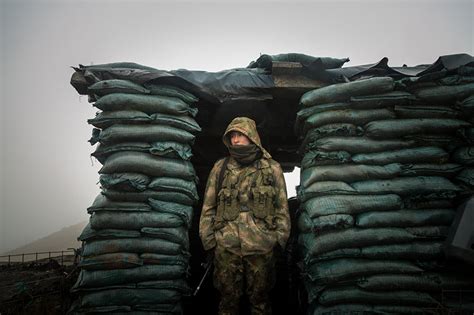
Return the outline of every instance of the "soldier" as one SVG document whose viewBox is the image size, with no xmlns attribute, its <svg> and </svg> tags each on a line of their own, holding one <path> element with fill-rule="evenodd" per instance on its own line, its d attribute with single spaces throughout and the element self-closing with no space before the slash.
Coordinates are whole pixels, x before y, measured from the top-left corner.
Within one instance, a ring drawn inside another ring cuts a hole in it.
<svg viewBox="0 0 474 315">
<path fill-rule="evenodd" d="M 262 146 L 254 120 L 244 117 L 237 117 L 228 126 L 223 136 L 223 140 L 231 156 L 216 162 L 208 178 L 200 220 L 200 235 L 204 248 L 215 264 L 213 284 L 220 292 L 219 315 L 239 315 L 239 301 L 245 290 L 250 302 L 252 315 L 271 314 L 271 307 L 268 294 L 275 282 L 275 251 L 284 250 L 290 231 L 290 221 L 285 181 L 281 167 Z"/>
</svg>

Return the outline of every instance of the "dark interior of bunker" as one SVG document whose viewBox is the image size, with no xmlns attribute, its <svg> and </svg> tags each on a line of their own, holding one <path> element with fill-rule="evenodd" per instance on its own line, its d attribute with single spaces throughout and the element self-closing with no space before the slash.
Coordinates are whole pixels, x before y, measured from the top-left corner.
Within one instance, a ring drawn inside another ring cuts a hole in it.
<svg viewBox="0 0 474 315">
<path fill-rule="evenodd" d="M 309 56 L 300 54 L 273 55 L 262 55 L 246 67 L 215 72 L 182 70 L 165 71 L 130 63 L 117 63 L 75 67 L 70 83 L 95 106 L 111 116 L 91 119 L 95 128 L 90 142 L 98 145 L 94 155 L 107 169 L 101 173 L 102 198 L 110 199 L 112 204 L 103 204 L 87 209 L 92 217 L 87 236 L 82 235 L 83 246 L 82 269 L 73 291 L 76 301 L 70 311 L 74 314 L 104 313 L 217 314 L 218 292 L 212 287 L 212 276 L 208 277 L 197 294 L 193 294 L 206 270 L 201 266 L 205 260 L 198 229 L 200 213 L 207 177 L 214 163 L 228 154 L 221 137 L 230 121 L 239 115 L 254 119 L 263 144 L 286 173 L 301 168 L 298 196 L 289 200 L 292 229 L 286 250 L 277 259 L 277 285 L 272 292 L 273 314 L 286 314 L 471 314 L 474 309 L 474 292 L 472 220 L 467 241 L 459 240 L 456 233 L 461 231 L 474 204 L 470 199 L 474 186 L 474 57 L 464 54 L 442 56 L 433 63 L 411 67 L 390 67 L 386 57 L 371 65 L 344 66 L 348 59 Z M 174 163 L 156 168 L 138 153 L 166 159 L 186 160 L 199 180 L 196 185 L 198 198 L 191 203 L 193 213 L 186 227 L 189 238 L 184 247 L 187 253 L 177 272 L 167 260 L 171 249 L 162 258 L 150 243 L 137 245 L 133 240 L 163 239 L 174 242 L 174 238 L 156 226 L 149 226 L 149 215 L 159 209 L 148 199 L 158 199 L 159 203 L 175 201 L 173 187 L 155 178 L 172 176 L 166 168 L 173 168 Z M 143 135 L 142 126 L 177 126 L 188 122 L 167 120 L 176 106 L 157 113 L 143 96 L 162 96 L 167 100 L 180 98 L 172 93 L 181 93 L 180 104 L 191 99 L 186 115 L 194 118 L 201 130 L 191 139 L 185 139 L 188 133 L 161 139 L 171 131 L 157 129 Z M 173 290 L 180 293 L 169 297 L 171 302 L 143 295 L 145 291 Z M 149 175 L 148 181 L 130 185 L 131 179 L 116 174 L 134 173 Z M 188 142 L 192 150 L 192 158 L 186 148 L 161 145 L 167 141 Z M 171 265 L 166 275 L 176 272 L 176 277 L 158 278 L 156 268 Z M 107 105 L 105 98 L 124 96 L 127 100 Z M 133 152 L 128 161 L 114 157 L 122 152 Z M 249 314 L 248 301 L 242 299 L 241 314 Z M 128 256 L 120 260 L 111 254 L 132 253 L 136 263 Z M 143 158 L 146 169 L 142 173 L 135 162 Z M 132 240 L 129 245 L 115 244 L 114 240 Z M 113 224 L 121 213 L 125 225 Z M 123 116 L 126 109 L 135 119 Z M 122 297 L 118 304 L 112 302 L 117 296 Z M 122 275 L 123 270 L 131 271 L 132 275 Z M 134 227 L 128 229 L 126 224 L 133 221 Z M 101 279 L 114 279 L 109 284 Z M 182 279 L 190 288 L 183 288 Z M 138 129 L 129 131 L 124 126 Z"/>
</svg>

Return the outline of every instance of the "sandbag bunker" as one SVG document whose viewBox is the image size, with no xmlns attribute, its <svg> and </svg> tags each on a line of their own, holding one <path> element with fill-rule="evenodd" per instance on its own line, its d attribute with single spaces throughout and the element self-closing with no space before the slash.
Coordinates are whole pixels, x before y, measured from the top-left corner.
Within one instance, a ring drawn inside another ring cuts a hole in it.
<svg viewBox="0 0 474 315">
<path fill-rule="evenodd" d="M 182 296 L 191 293 L 186 279 L 189 267 L 189 244 L 188 231 L 192 222 L 193 206 L 198 200 L 196 185 L 198 179 L 190 160 L 192 153 L 191 149 L 195 136 L 201 129 L 194 119 L 198 110 L 192 106 L 198 100 L 195 96 L 177 87 L 160 84 L 150 84 L 146 86 L 123 79 L 110 79 L 98 78 L 93 74 L 102 71 L 121 71 L 128 68 L 132 71 L 139 71 L 136 64 L 108 64 L 110 65 L 85 67 L 78 71 L 89 83 L 88 89 L 89 99 L 100 112 L 87 122 L 95 127 L 90 142 L 98 145 L 93 155 L 102 165 L 100 172 L 100 184 L 102 191 L 87 210 L 91 215 L 89 223 L 79 237 L 83 244 L 81 259 L 79 265 L 81 271 L 73 290 L 79 297 L 72 306 L 70 313 L 77 314 L 87 313 L 182 314 Z"/>
<path fill-rule="evenodd" d="M 473 106 L 474 94 L 474 68 L 465 67 L 424 76 L 395 80 L 390 77 L 362 78 L 352 82 L 336 84 L 307 92 L 301 98 L 295 128 L 302 142 L 301 184 L 297 192 L 301 203 L 298 221 L 298 244 L 301 254 L 301 266 L 309 303 L 308 314 L 349 314 L 353 312 L 365 312 L 402 314 L 435 313 L 451 309 L 471 311 L 474 285 L 474 275 L 468 265 L 456 266 L 444 263 L 442 247 L 455 216 L 457 206 L 472 194 L 474 186 Z"/>
</svg>

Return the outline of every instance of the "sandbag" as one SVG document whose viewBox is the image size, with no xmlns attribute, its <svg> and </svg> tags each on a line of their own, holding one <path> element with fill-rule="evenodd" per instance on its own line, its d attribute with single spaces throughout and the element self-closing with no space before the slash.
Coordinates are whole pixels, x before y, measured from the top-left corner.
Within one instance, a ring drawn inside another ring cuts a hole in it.
<svg viewBox="0 0 474 315">
<path fill-rule="evenodd" d="M 78 279 L 73 288 L 77 290 L 83 288 L 100 287 L 145 281 L 156 280 L 165 280 L 178 279 L 184 276 L 186 271 L 184 267 L 179 265 L 145 265 L 134 268 L 126 269 L 105 270 L 91 271 L 81 270 Z"/>
<path fill-rule="evenodd" d="M 355 163 L 362 164 L 383 165 L 393 163 L 442 163 L 447 162 L 449 156 L 447 152 L 441 148 L 433 147 L 419 147 L 413 148 L 405 149 L 374 153 L 367 153 L 352 155 L 352 159 Z"/>
<path fill-rule="evenodd" d="M 439 278 L 435 275 L 418 275 L 410 274 L 412 275 L 389 274 L 367 276 L 357 280 L 357 286 L 364 290 L 377 291 L 409 290 L 424 291 L 441 291 L 441 284 Z"/>
<path fill-rule="evenodd" d="M 89 93 L 99 96 L 103 96 L 114 93 L 135 94 L 148 94 L 151 92 L 141 85 L 134 83 L 130 81 L 117 79 L 112 79 L 108 80 L 103 80 L 95 83 L 89 86 L 88 89 Z"/>
<path fill-rule="evenodd" d="M 87 241 L 103 239 L 129 238 L 136 238 L 141 237 L 141 232 L 133 230 L 113 229 L 104 229 L 96 230 L 92 229 L 89 222 L 83 230 L 77 240 L 83 241 Z"/>
<path fill-rule="evenodd" d="M 417 119 L 404 119 L 371 121 L 364 126 L 365 135 L 371 138 L 380 139 L 400 138 L 407 135 L 414 134 L 441 134 L 441 135 L 453 133 L 458 129 L 468 127 L 472 124 L 461 120 L 444 118 L 446 119 L 430 118 L 421 118 Z"/>
<path fill-rule="evenodd" d="M 309 215 L 312 218 L 324 215 L 335 214 L 355 214 L 370 211 L 382 211 L 397 210 L 402 207 L 402 200 L 398 195 L 392 194 L 385 195 L 340 195 L 317 197 L 311 199 L 303 203 L 302 207 Z"/>
<path fill-rule="evenodd" d="M 132 306 L 146 304 L 152 305 L 169 303 L 170 304 L 180 302 L 181 295 L 174 290 L 164 289 L 130 289 L 124 288 L 122 289 L 116 289 L 102 290 L 85 294 L 80 299 L 80 303 L 81 307 L 84 307 L 126 305 Z"/>
<path fill-rule="evenodd" d="M 431 199 L 425 198 L 427 196 L 422 196 L 423 198 L 417 198 L 417 196 L 412 196 L 414 197 L 408 197 L 403 200 L 404 204 L 404 208 L 411 209 L 426 209 L 453 208 L 455 207 L 452 199 Z M 428 197 L 430 197 L 429 194 Z M 455 197 L 455 195 L 452 196 Z"/>
<path fill-rule="evenodd" d="M 341 181 L 325 181 L 321 182 L 314 182 L 308 187 L 304 189 L 298 189 L 298 198 L 301 202 L 305 202 L 307 200 L 318 196 L 331 195 L 337 194 L 340 195 L 346 194 L 349 195 L 353 195 L 357 193 L 351 186 Z"/>
<path fill-rule="evenodd" d="M 445 118 L 449 118 L 453 119 L 459 117 L 459 112 L 449 107 L 443 106 L 417 106 L 414 105 L 410 106 L 395 106 L 394 111 L 398 118 L 406 119 L 425 118 L 437 118 L 441 119 Z"/>
<path fill-rule="evenodd" d="M 306 119 L 314 114 L 319 113 L 330 110 L 342 110 L 351 108 L 351 103 L 330 103 L 328 104 L 321 104 L 317 106 L 303 108 L 297 112 L 296 117 L 294 131 L 295 129 L 295 134 L 299 134 L 302 130 Z"/>
<path fill-rule="evenodd" d="M 382 305 L 356 304 L 339 304 L 332 306 L 320 306 L 319 304 L 312 314 L 313 315 L 343 315 L 362 314 L 410 314 L 408 315 L 419 314 L 427 315 L 431 314 L 436 315 L 440 314 L 435 309 L 431 309 L 421 308 L 414 306 L 404 306 Z"/>
<path fill-rule="evenodd" d="M 151 207 L 149 204 L 141 202 L 125 202 L 115 201 L 111 200 L 101 193 L 95 199 L 91 206 L 87 208 L 87 212 L 92 213 L 92 212 L 101 211 L 137 211 L 142 212 L 147 211 L 151 211 Z"/>
<path fill-rule="evenodd" d="M 469 84 L 450 86 L 440 86 L 421 89 L 414 91 L 414 94 L 420 99 L 429 103 L 438 104 L 444 103 L 446 104 L 453 103 L 457 100 L 461 100 L 473 94 L 474 94 L 474 83 Z"/>
<path fill-rule="evenodd" d="M 104 174 L 100 175 L 100 183 L 103 188 L 110 189 L 114 189 L 124 191 L 143 191 L 147 189 L 147 187 L 151 181 L 150 177 L 139 173 L 116 173 L 112 174 Z"/>
<path fill-rule="evenodd" d="M 330 103 L 348 100 L 350 97 L 389 92 L 393 90 L 394 86 L 393 78 L 388 77 L 380 77 L 378 78 L 372 78 L 345 83 L 335 84 L 307 92 L 301 97 L 300 101 L 301 107 L 307 107 L 314 106 L 318 104 Z"/>
<path fill-rule="evenodd" d="M 175 228 L 185 225 L 182 219 L 174 214 L 157 212 L 138 212 L 106 211 L 94 212 L 90 219 L 90 224 L 93 229 L 123 229 L 136 230 L 145 227 L 157 227 L 166 228 L 164 227 Z"/>
<path fill-rule="evenodd" d="M 193 155 L 191 147 L 189 144 L 178 143 L 178 142 L 167 141 L 165 142 L 157 142 L 151 143 L 151 148 L 150 146 L 149 152 L 154 155 L 166 158 L 180 159 L 184 160 L 189 161 Z"/>
<path fill-rule="evenodd" d="M 107 128 L 115 124 L 141 124 L 150 123 L 151 119 L 149 115 L 143 112 L 134 110 L 122 111 L 104 111 L 97 113 L 95 118 L 91 119 L 88 119 L 88 123 L 98 128 L 103 129 Z"/>
<path fill-rule="evenodd" d="M 106 162 L 99 171 L 100 174 L 107 174 L 125 172 L 134 172 L 156 177 L 175 177 L 184 179 L 197 181 L 194 169 L 191 163 L 187 161 L 178 160 L 155 156 L 147 153 L 128 151 L 113 154 L 107 158 Z"/>
<path fill-rule="evenodd" d="M 474 168 L 465 168 L 465 169 L 460 172 L 460 174 L 456 177 L 456 181 L 457 180 L 464 184 L 469 186 L 474 187 Z"/>
<path fill-rule="evenodd" d="M 140 259 L 142 259 L 145 265 L 146 264 L 171 265 L 175 265 L 178 264 L 183 266 L 188 267 L 189 263 L 189 254 L 184 253 L 180 255 L 170 255 L 151 253 L 144 253 L 140 255 Z M 140 285 L 142 286 L 146 286 L 146 283 Z M 148 286 L 152 286 L 152 283 L 149 283 Z"/>
<path fill-rule="evenodd" d="M 408 135 L 403 138 L 406 140 L 410 140 L 416 142 L 418 146 L 429 146 L 440 147 L 450 152 L 460 146 L 464 145 L 464 142 L 459 138 L 455 136 L 445 135 L 439 134 L 435 135 L 425 134 L 419 134 L 417 135 Z M 458 132 L 462 132 L 461 128 Z"/>
<path fill-rule="evenodd" d="M 306 135 L 300 147 L 303 151 L 307 144 L 311 143 L 321 138 L 331 136 L 355 136 L 363 134 L 363 129 L 352 124 L 348 123 L 335 123 L 333 124 L 323 125 L 323 126 L 309 130 Z"/>
<path fill-rule="evenodd" d="M 389 119 L 393 119 L 396 117 L 394 112 L 390 110 L 386 109 L 353 110 L 349 109 L 344 110 L 340 110 L 326 111 L 321 113 L 317 113 L 307 118 L 303 128 L 303 133 L 307 132 L 311 129 L 320 127 L 328 124 L 343 123 L 347 123 L 357 125 L 363 125 L 369 122 L 379 120 Z"/>
<path fill-rule="evenodd" d="M 180 99 L 186 103 L 191 104 L 197 102 L 199 99 L 192 94 L 178 87 L 169 85 L 157 84 L 153 82 L 145 82 L 144 85 L 150 92 L 150 94 L 154 95 L 158 95 L 172 97 Z"/>
<path fill-rule="evenodd" d="M 412 147 L 415 145 L 415 141 L 393 140 L 375 140 L 364 137 L 327 137 L 318 140 L 308 145 L 308 148 L 326 151 L 345 151 L 353 154 L 362 153 L 371 153 L 402 149 Z"/>
<path fill-rule="evenodd" d="M 319 262 L 311 265 L 307 271 L 307 275 L 311 280 L 321 284 L 328 284 L 335 283 L 349 279 L 366 275 L 371 275 L 383 273 L 405 274 L 408 273 L 417 273 L 423 270 L 411 262 L 403 261 L 373 260 L 369 259 L 360 259 L 356 258 L 352 259 L 347 259 L 336 259 L 328 261 Z"/>
<path fill-rule="evenodd" d="M 137 95 L 133 94 L 113 93 L 100 98 L 93 106 L 105 111 L 124 110 L 136 110 L 144 112 L 148 114 L 159 113 L 174 115 L 188 115 L 195 116 L 198 110 L 188 107 L 190 106 L 181 100 L 181 99 L 173 97 L 149 95 Z"/>
<path fill-rule="evenodd" d="M 474 147 L 464 147 L 457 149 L 452 155 L 452 159 L 457 163 L 464 165 L 468 165 L 470 166 L 474 165 Z"/>
<path fill-rule="evenodd" d="M 163 114 L 159 113 L 154 114 L 150 115 L 151 123 L 159 125 L 164 125 L 169 126 L 187 131 L 191 133 L 196 133 L 201 131 L 201 128 L 196 121 L 192 118 L 186 115 L 179 115 L 181 116 Z"/>
<path fill-rule="evenodd" d="M 398 163 L 395 163 L 382 166 L 366 165 L 349 165 L 327 166 L 316 166 L 302 170 L 300 178 L 301 178 L 301 186 L 306 187 L 317 181 L 342 181 L 349 183 L 364 179 L 389 179 L 400 175 L 402 169 L 402 165 Z"/>
<path fill-rule="evenodd" d="M 356 226 L 365 228 L 374 227 L 407 227 L 412 226 L 435 225 L 450 225 L 454 218 L 455 212 L 451 209 L 435 209 L 413 210 L 407 210 L 403 210 L 379 212 L 377 211 L 361 213 L 362 214 L 357 215 L 355 222 Z"/>
<path fill-rule="evenodd" d="M 388 93 L 380 94 L 376 94 L 360 96 L 354 96 L 350 98 L 350 103 L 353 108 L 381 108 L 390 107 L 396 105 L 406 105 L 416 100 L 416 97 L 412 94 L 408 92 L 402 91 L 393 91 Z"/>
<path fill-rule="evenodd" d="M 183 252 L 182 246 L 176 243 L 161 239 L 155 238 L 147 238 L 143 237 L 141 238 L 107 240 L 97 240 L 86 243 L 83 247 L 83 256 L 93 256 L 102 254 L 127 252 L 128 253 L 143 253 L 147 252 L 173 255 L 177 255 Z"/>
<path fill-rule="evenodd" d="M 164 125 L 112 125 L 112 126 L 101 131 L 98 140 L 100 143 L 107 144 L 126 142 L 142 141 L 145 142 L 162 142 L 169 141 L 193 144 L 195 136 L 188 132 L 187 131 Z"/>
<path fill-rule="evenodd" d="M 343 151 L 327 152 L 316 150 L 311 150 L 313 151 L 306 152 L 303 157 L 301 164 L 302 170 L 316 165 L 322 166 L 320 165 L 338 165 L 347 163 L 351 161 L 351 155 L 347 152 Z"/>
<path fill-rule="evenodd" d="M 446 163 L 442 164 L 404 164 L 401 168 L 400 176 L 440 176 L 449 178 L 453 177 L 463 169 L 461 165 L 453 163 Z"/>
<path fill-rule="evenodd" d="M 321 216 L 316 218 L 310 219 L 312 222 L 312 227 L 311 231 L 315 234 L 319 234 L 328 230 L 343 229 L 349 228 L 354 226 L 354 220 L 351 215 L 341 214 L 331 214 L 333 215 Z"/>
<path fill-rule="evenodd" d="M 443 177 L 433 176 L 419 176 L 415 177 L 402 177 L 385 180 L 371 180 L 355 182 L 350 185 L 361 194 L 397 194 L 401 196 L 405 196 L 423 194 L 428 194 L 448 192 L 459 192 L 461 189 L 452 183 L 447 179 Z"/>
<path fill-rule="evenodd" d="M 432 239 L 445 239 L 449 232 L 450 226 L 423 226 L 421 227 L 409 227 L 405 228 L 406 231 L 419 238 Z"/>
<path fill-rule="evenodd" d="M 121 269 L 132 268 L 143 265 L 143 262 L 136 253 L 110 253 L 106 254 L 97 255 L 89 256 L 82 256 L 78 266 L 85 270 L 100 270 Z"/>
<path fill-rule="evenodd" d="M 181 218 L 186 224 L 186 226 L 190 226 L 191 222 L 192 222 L 193 208 L 192 206 L 187 206 L 179 204 L 174 202 L 158 200 L 154 199 L 149 199 L 149 203 L 153 209 L 153 210 L 161 212 L 173 214 Z"/>
<path fill-rule="evenodd" d="M 167 177 L 160 177 L 158 178 L 154 178 L 148 186 L 150 189 L 160 191 L 175 191 L 186 195 L 196 201 L 199 199 L 198 192 L 197 194 L 196 184 L 193 182 L 177 178 Z"/>
<path fill-rule="evenodd" d="M 179 244 L 189 251 L 189 240 L 187 228 L 183 226 L 178 227 L 171 227 L 173 228 L 165 227 L 144 227 L 140 230 L 143 235 L 150 237 L 163 239 L 175 243 Z"/>
<path fill-rule="evenodd" d="M 178 203 L 184 205 L 192 206 L 196 200 L 183 193 L 175 191 L 163 191 L 147 190 L 140 192 L 125 192 L 114 190 L 108 189 L 104 189 L 102 193 L 110 199 L 110 200 L 128 202 L 148 202 L 148 200 L 152 198 L 158 200 L 168 201 Z"/>
</svg>

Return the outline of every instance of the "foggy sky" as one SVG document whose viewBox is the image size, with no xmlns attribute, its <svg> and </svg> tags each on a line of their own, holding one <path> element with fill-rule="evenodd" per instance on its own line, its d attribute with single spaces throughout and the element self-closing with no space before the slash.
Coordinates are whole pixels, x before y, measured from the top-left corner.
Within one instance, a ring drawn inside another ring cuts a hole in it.
<svg viewBox="0 0 474 315">
<path fill-rule="evenodd" d="M 243 67 L 263 53 L 272 54 L 296 52 L 317 56 L 348 57 L 352 59 L 346 66 L 374 63 L 387 56 L 391 66 L 433 63 L 441 55 L 456 53 L 473 53 L 473 1 L 347 1 L 279 2 L 263 1 L 196 3 L 153 1 L 0 1 L 0 84 L 1 107 L 0 115 L 0 253 L 49 234 L 62 228 L 89 219 L 86 210 L 99 192 L 97 172 L 101 165 L 88 157 L 94 148 L 87 143 L 92 129 L 85 120 L 94 117 L 96 111 L 85 97 L 80 97 L 69 83 L 73 71 L 70 66 L 129 61 L 166 70 L 179 69 L 216 71 L 237 67 Z M 290 190 L 299 183 L 294 179 L 287 182 Z"/>
</svg>

